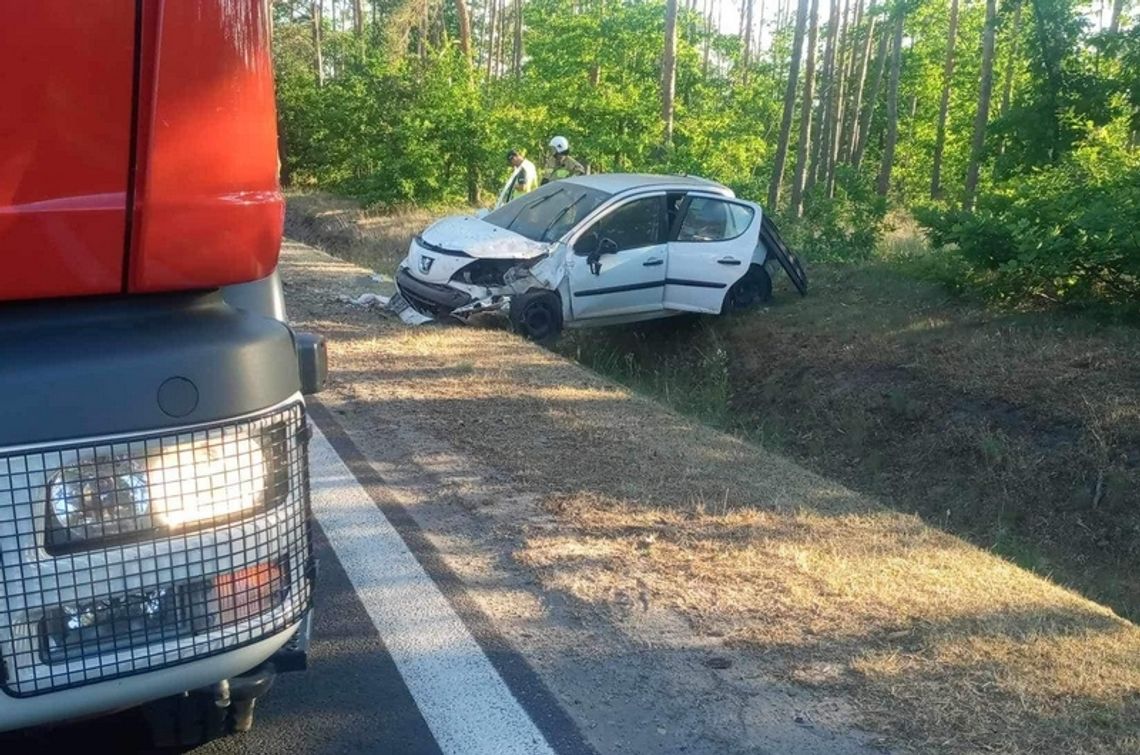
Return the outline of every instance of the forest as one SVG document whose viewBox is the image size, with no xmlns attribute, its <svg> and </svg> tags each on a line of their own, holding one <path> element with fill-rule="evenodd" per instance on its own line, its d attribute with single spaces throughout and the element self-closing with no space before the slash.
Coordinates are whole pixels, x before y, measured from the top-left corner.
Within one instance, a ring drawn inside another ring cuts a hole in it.
<svg viewBox="0 0 1140 755">
<path fill-rule="evenodd" d="M 1130 0 L 744 0 L 275 0 L 273 17 L 283 184 L 287 186 L 329 190 L 381 206 L 489 204 L 508 174 L 507 149 L 523 149 L 537 164 L 553 134 L 569 137 L 574 156 L 594 171 L 692 173 L 724 183 L 772 212 L 808 262 L 864 262 L 884 255 L 883 235 L 902 225 L 921 229 L 921 249 L 906 248 L 887 261 L 916 275 L 1017 307 L 1062 307 L 1133 316 L 1140 300 L 1140 26 Z"/>
</svg>

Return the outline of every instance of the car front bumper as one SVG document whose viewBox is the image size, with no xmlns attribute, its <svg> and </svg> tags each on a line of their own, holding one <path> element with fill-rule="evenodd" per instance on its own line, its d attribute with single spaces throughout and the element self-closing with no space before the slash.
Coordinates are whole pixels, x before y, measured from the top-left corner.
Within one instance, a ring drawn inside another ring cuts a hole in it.
<svg viewBox="0 0 1140 755">
<path fill-rule="evenodd" d="M 448 285 L 424 282 L 414 277 L 407 268 L 399 268 L 396 277 L 396 284 L 399 291 L 412 307 L 422 314 L 432 317 L 446 317 L 456 310 L 470 304 L 474 298 L 471 294 Z"/>
</svg>

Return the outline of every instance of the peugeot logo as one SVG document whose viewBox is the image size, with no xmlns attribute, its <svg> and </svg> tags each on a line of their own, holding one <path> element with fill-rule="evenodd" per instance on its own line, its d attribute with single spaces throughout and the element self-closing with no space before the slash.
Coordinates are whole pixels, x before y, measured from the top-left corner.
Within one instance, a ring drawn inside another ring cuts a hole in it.
<svg viewBox="0 0 1140 755">
<path fill-rule="evenodd" d="M 425 255 L 420 257 L 419 262 L 419 269 L 421 273 L 427 274 L 430 270 L 434 262 L 434 258 Z"/>
</svg>

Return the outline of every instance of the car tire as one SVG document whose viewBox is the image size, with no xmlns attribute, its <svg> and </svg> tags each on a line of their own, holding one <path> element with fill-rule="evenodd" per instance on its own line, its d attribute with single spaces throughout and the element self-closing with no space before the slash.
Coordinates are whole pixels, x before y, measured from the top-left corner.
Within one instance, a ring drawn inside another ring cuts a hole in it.
<svg viewBox="0 0 1140 755">
<path fill-rule="evenodd" d="M 772 280 L 764 265 L 752 264 L 748 272 L 731 286 L 727 293 L 722 308 L 722 314 L 743 311 L 754 308 L 770 300 L 772 291 Z"/>
<path fill-rule="evenodd" d="M 530 291 L 524 294 L 513 297 L 510 303 L 510 318 L 513 330 L 527 339 L 542 343 L 552 342 L 558 338 L 563 326 L 561 300 L 554 291 Z"/>
</svg>

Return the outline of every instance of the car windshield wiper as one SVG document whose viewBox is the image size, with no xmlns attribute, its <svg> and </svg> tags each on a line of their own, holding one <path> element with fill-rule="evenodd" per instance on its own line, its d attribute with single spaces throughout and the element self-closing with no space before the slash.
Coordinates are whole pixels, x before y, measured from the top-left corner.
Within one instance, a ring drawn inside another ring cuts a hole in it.
<svg viewBox="0 0 1140 755">
<path fill-rule="evenodd" d="M 502 226 L 508 230 L 518 232 L 516 227 L 524 217 L 530 213 L 536 207 L 547 201 L 556 195 L 563 192 L 559 190 L 538 198 L 534 201 L 520 208 L 509 222 Z"/>
<path fill-rule="evenodd" d="M 586 194 L 583 193 L 554 217 L 544 230 L 540 240 L 544 242 L 552 241 L 547 236 L 551 229 L 571 210 L 579 204 L 582 200 L 586 198 Z"/>
</svg>

